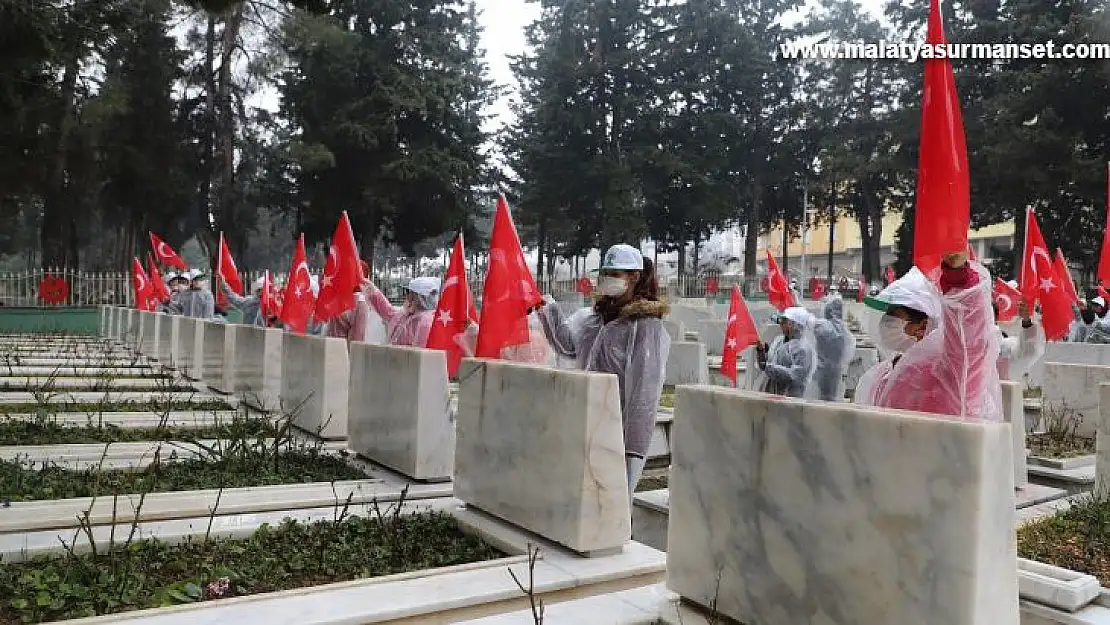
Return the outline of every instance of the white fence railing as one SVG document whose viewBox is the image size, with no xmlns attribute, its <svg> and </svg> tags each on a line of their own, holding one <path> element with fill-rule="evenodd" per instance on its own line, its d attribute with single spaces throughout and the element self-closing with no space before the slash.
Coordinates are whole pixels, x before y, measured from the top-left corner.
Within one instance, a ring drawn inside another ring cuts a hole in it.
<svg viewBox="0 0 1110 625">
<path fill-rule="evenodd" d="M 0 273 L 0 305 L 12 307 L 92 306 L 102 304 L 134 306 L 134 295 L 129 272 L 86 272 L 70 270 L 39 270 L 20 272 Z M 703 277 L 680 277 L 663 280 L 659 286 L 664 296 L 671 298 L 704 298 L 713 296 L 711 282 Z M 757 280 L 734 276 L 721 276 L 716 279 L 716 296 L 726 296 L 734 284 L 740 284 L 747 299 L 764 299 Z M 541 280 L 539 286 L 542 291 L 558 298 L 565 298 L 579 292 L 579 279 Z M 406 279 L 378 277 L 375 283 L 392 299 L 400 299 Z M 484 275 L 471 275 L 468 280 L 475 297 L 480 298 L 484 283 Z M 243 280 L 247 290 L 254 281 L 264 275 L 261 271 L 244 272 Z M 276 283 L 283 284 L 286 276 L 285 272 L 272 274 Z M 853 279 L 851 288 L 855 289 L 857 284 Z"/>
</svg>

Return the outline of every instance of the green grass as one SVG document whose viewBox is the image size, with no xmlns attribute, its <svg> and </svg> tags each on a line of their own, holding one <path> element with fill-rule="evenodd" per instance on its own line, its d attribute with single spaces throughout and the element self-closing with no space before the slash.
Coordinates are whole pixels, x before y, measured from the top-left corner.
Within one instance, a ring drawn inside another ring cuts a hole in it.
<svg viewBox="0 0 1110 625">
<path fill-rule="evenodd" d="M 0 566 L 0 624 L 33 623 L 98 615 L 291 589 L 493 559 L 503 555 L 477 539 L 460 531 L 454 519 L 442 513 L 421 513 L 410 517 L 388 513 L 372 518 L 349 518 L 341 521 L 304 524 L 289 520 L 276 527 L 264 526 L 247 539 L 205 541 L 201 537 L 175 546 L 155 540 L 140 540 L 97 555 L 68 555 Z"/>
<path fill-rule="evenodd" d="M 1048 517 L 1027 523 L 1018 529 L 1018 556 L 1027 558 L 1095 576 L 1104 587 L 1110 585 L 1110 500 L 1104 495 L 1080 499 L 1068 508 Z"/>
<path fill-rule="evenodd" d="M 44 397 L 44 403 L 29 402 L 25 403 L 0 404 L 0 415 L 12 414 L 86 413 L 93 414 L 104 412 L 152 412 L 159 413 L 167 411 L 223 411 L 233 409 L 228 403 L 222 400 L 166 401 L 156 399 L 129 401 L 73 402 L 51 402 L 48 397 Z M 56 392 L 55 396 L 64 397 L 66 392 Z M 117 390 L 105 391 L 108 396 Z"/>
<path fill-rule="evenodd" d="M 33 421 L 11 420 L 0 420 L 0 446 L 74 444 L 97 443 L 229 438 L 237 431 L 250 436 L 263 435 L 266 431 L 266 422 L 262 419 L 235 419 L 222 423 L 193 428 L 184 427 L 136 428 L 123 428 L 110 424 L 102 425 L 96 424 L 96 417 L 89 417 L 90 424 L 78 426 L 62 425 L 47 419 Z"/>
<path fill-rule="evenodd" d="M 163 492 L 260 486 L 368 478 L 365 473 L 336 456 L 326 455 L 317 450 L 294 449 L 275 453 L 251 452 L 231 453 L 212 459 L 191 459 L 172 462 L 158 462 L 140 470 L 111 470 L 99 471 L 92 467 L 82 470 L 75 470 L 25 461 L 0 461 L 0 498 L 16 501 L 27 501 L 155 492 Z M 163 451 L 167 455 L 173 451 Z"/>
</svg>

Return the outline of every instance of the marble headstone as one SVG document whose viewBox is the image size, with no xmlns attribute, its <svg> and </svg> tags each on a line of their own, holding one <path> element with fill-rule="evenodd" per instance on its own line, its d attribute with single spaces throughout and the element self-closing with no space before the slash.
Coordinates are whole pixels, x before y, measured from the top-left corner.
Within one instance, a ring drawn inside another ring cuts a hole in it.
<svg viewBox="0 0 1110 625">
<path fill-rule="evenodd" d="M 163 313 L 159 313 L 161 316 L 159 327 L 158 358 L 161 364 L 172 367 L 178 366 L 179 356 L 177 351 L 178 339 L 180 331 L 180 327 L 181 317 L 177 315 L 171 315 Z"/>
<path fill-rule="evenodd" d="M 607 552 L 623 546 L 631 536 L 631 518 L 617 377 L 613 375 L 559 370 L 500 361 L 464 359 L 459 374 L 460 383 L 454 480 L 455 496 L 468 504 L 581 553 Z"/>
<path fill-rule="evenodd" d="M 1077 415 L 1083 419 L 1076 434 L 1086 437 L 1094 437 L 1097 429 L 1099 401 L 1099 384 L 1110 381 L 1110 366 L 1092 365 L 1080 365 L 1061 363 L 1045 362 L 1045 383 L 1042 389 L 1042 421 L 1061 411 Z"/>
<path fill-rule="evenodd" d="M 254 408 L 265 411 L 277 411 L 280 406 L 283 333 L 281 329 L 255 326 L 237 326 L 236 331 L 236 343 L 234 359 L 236 374 L 234 384 L 234 392 L 243 398 L 244 402 Z"/>
<path fill-rule="evenodd" d="M 159 352 L 160 325 L 162 314 L 151 312 L 139 312 L 142 326 L 141 342 L 139 352 L 150 358 L 157 359 Z"/>
<path fill-rule="evenodd" d="M 671 342 L 665 370 L 665 385 L 692 384 L 704 384 L 708 382 L 708 360 L 705 344 L 700 342 L 685 341 Z"/>
<path fill-rule="evenodd" d="M 1096 438 L 1096 477 L 1095 488 L 1096 492 L 1108 492 L 1104 489 L 1110 488 L 1110 383 L 1101 383 L 1099 387 L 1099 419 L 1100 423 Z"/>
<path fill-rule="evenodd" d="M 710 319 L 702 321 L 697 328 L 701 342 L 705 345 L 708 355 L 720 356 L 722 354 L 727 326 L 728 324 L 727 320 Z"/>
<path fill-rule="evenodd" d="M 195 352 L 194 348 L 197 331 L 198 320 L 194 318 L 179 316 L 179 329 L 175 349 L 177 353 L 177 363 L 178 371 L 187 378 L 191 378 L 193 363 Z"/>
<path fill-rule="evenodd" d="M 450 410 L 451 396 L 448 383 L 446 354 L 442 351 L 409 347 L 381 346 L 352 342 L 350 346 L 351 369 L 348 420 L 348 448 L 367 458 L 418 480 L 436 480 L 449 479 L 454 466 L 455 426 Z"/>
<path fill-rule="evenodd" d="M 310 336 L 287 333 L 283 335 L 281 405 L 282 412 L 292 414 L 293 422 L 297 427 L 326 439 L 342 439 L 347 437 L 347 425 L 349 390 L 349 362 L 347 340 L 339 338 Z"/>
<path fill-rule="evenodd" d="M 1012 445 L 1012 453 L 1014 461 L 1014 482 L 1015 488 L 1024 488 L 1028 482 L 1026 450 L 1026 431 L 1024 415 L 1023 385 L 1017 382 L 1009 381 L 1002 381 L 1002 395 L 1004 420 L 1011 425 Z"/>
<path fill-rule="evenodd" d="M 670 337 L 672 342 L 676 341 L 680 341 L 684 340 L 685 328 L 681 322 L 668 319 L 664 319 L 663 324 L 665 329 Z"/>
<path fill-rule="evenodd" d="M 785 399 L 741 391 L 687 386 L 678 388 L 670 482 L 667 586 L 682 596 L 739 622 L 763 625 L 1018 625 L 1018 598 L 1014 491 L 1009 424 L 961 421 L 907 412 L 882 411 L 850 405 Z"/>
<path fill-rule="evenodd" d="M 1110 365 L 1110 344 L 1077 343 L 1053 341 L 1046 344 L 1043 359 L 1045 363 L 1083 364 L 1088 365 Z"/>
</svg>

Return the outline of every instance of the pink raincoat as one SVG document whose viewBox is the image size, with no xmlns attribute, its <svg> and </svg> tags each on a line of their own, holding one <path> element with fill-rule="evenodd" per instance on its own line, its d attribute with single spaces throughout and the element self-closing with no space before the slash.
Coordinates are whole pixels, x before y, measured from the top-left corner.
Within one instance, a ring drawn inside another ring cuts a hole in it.
<svg viewBox="0 0 1110 625">
<path fill-rule="evenodd" d="M 346 311 L 337 317 L 329 321 L 327 325 L 327 336 L 347 339 L 349 341 L 361 341 L 365 340 L 366 331 L 369 314 L 369 306 L 363 293 L 357 293 L 355 297 L 356 303 L 355 308 Z"/>
<path fill-rule="evenodd" d="M 387 333 L 390 345 L 426 347 L 428 336 L 434 320 L 435 309 L 409 312 L 402 307 L 394 307 L 380 290 L 375 286 L 371 285 L 367 294 L 370 304 L 386 324 Z"/>
<path fill-rule="evenodd" d="M 930 291 L 917 294 L 939 302 L 939 319 L 929 319 L 937 327 L 903 353 L 875 365 L 860 379 L 857 389 L 857 401 L 862 404 L 963 417 L 990 420 L 1002 420 L 1001 389 L 997 367 L 1000 349 L 991 302 L 991 280 L 985 268 L 973 261 L 959 269 L 945 269 L 940 281 L 943 295 L 930 284 L 922 282 L 917 288 Z"/>
</svg>

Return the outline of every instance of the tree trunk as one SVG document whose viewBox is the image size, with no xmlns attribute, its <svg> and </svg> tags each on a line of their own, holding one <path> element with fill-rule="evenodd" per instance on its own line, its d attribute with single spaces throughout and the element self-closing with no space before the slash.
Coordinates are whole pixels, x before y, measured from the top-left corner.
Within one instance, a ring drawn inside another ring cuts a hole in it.
<svg viewBox="0 0 1110 625">
<path fill-rule="evenodd" d="M 70 249 L 74 227 L 70 196 L 66 190 L 67 159 L 74 112 L 76 83 L 79 70 L 80 54 L 78 50 L 74 50 L 64 67 L 59 97 L 60 102 L 55 123 L 54 151 L 48 172 L 43 200 L 43 214 L 40 231 L 41 263 L 44 268 L 77 268 L 76 249 Z"/>
<path fill-rule="evenodd" d="M 744 276 L 749 279 L 756 277 L 757 269 L 758 238 L 761 215 L 761 190 L 758 183 L 754 183 L 752 187 L 752 194 L 745 236 L 744 263 Z"/>
</svg>

